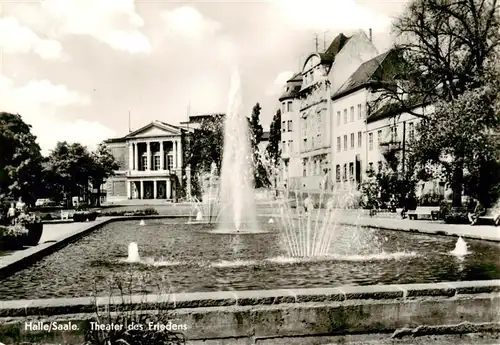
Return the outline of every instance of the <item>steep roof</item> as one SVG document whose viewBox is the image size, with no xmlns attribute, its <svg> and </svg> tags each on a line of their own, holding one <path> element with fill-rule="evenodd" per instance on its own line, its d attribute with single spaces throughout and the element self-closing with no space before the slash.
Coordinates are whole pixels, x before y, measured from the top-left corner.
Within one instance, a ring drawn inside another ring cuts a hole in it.
<svg viewBox="0 0 500 345">
<path fill-rule="evenodd" d="M 389 55 L 391 57 L 394 51 L 390 50 L 371 59 L 361 65 L 348 79 L 339 89 L 333 96 L 332 99 L 337 99 L 368 85 L 370 82 L 383 79 L 388 76 L 383 74 L 378 72 L 383 68 L 385 69 L 385 65 L 390 63 Z"/>
<path fill-rule="evenodd" d="M 332 42 L 328 48 L 324 53 L 326 55 L 333 55 L 333 56 L 337 55 L 340 51 L 350 39 L 351 37 L 346 36 L 342 33 L 340 33 Z"/>
</svg>

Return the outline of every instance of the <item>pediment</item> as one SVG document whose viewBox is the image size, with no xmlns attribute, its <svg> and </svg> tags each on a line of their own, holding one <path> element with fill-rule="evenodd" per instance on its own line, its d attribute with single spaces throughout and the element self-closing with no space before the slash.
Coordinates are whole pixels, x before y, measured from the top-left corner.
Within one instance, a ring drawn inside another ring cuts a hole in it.
<svg viewBox="0 0 500 345">
<path fill-rule="evenodd" d="M 157 136 L 171 136 L 180 135 L 181 133 L 180 129 L 174 126 L 166 124 L 153 122 L 131 133 L 126 136 L 127 139 L 134 138 L 148 137 Z"/>
</svg>

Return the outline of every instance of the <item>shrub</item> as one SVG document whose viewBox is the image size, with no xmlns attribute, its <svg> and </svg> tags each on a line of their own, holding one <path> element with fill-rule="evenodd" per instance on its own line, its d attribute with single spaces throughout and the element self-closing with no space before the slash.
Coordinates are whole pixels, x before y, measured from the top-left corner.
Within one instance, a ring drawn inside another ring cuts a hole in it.
<svg viewBox="0 0 500 345">
<path fill-rule="evenodd" d="M 444 217 L 445 223 L 450 224 L 469 224 L 468 214 L 466 210 L 461 208 L 454 208 L 456 209 L 451 209 Z"/>
<path fill-rule="evenodd" d="M 47 214 L 43 214 L 40 216 L 41 220 L 43 220 L 47 221 L 52 220 L 54 219 L 50 213 L 45 213 Z"/>
</svg>

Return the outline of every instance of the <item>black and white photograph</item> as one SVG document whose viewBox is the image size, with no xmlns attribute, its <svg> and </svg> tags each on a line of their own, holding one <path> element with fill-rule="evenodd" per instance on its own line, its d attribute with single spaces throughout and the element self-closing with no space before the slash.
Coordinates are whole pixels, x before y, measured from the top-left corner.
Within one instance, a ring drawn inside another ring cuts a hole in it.
<svg viewBox="0 0 500 345">
<path fill-rule="evenodd" d="M 499 345 L 500 341 L 500 0 L 0 0 L 0 345 L 420 345 Z"/>
</svg>

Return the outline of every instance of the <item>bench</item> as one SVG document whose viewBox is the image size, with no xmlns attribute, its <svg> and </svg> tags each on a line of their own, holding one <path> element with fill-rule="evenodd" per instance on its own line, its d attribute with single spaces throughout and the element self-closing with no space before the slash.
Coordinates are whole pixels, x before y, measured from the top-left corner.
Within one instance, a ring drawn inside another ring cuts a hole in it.
<svg viewBox="0 0 500 345">
<path fill-rule="evenodd" d="M 396 213 L 397 211 L 393 209 L 387 208 L 385 209 L 370 209 L 369 211 L 369 215 L 371 216 L 375 216 L 379 213 Z"/>
<path fill-rule="evenodd" d="M 439 212 L 439 207 L 419 207 L 415 210 L 409 210 L 407 214 L 409 219 L 412 220 L 438 220 L 439 218 L 440 210 Z"/>
<path fill-rule="evenodd" d="M 471 225 L 475 225 L 478 221 L 483 221 L 492 222 L 497 227 L 500 223 L 500 209 L 498 208 L 489 208 L 483 216 L 478 217 L 476 221 L 472 223 L 471 224 Z"/>
<path fill-rule="evenodd" d="M 65 220 L 65 219 L 67 220 L 74 215 L 75 211 L 73 210 L 61 210 L 61 220 Z"/>
</svg>

